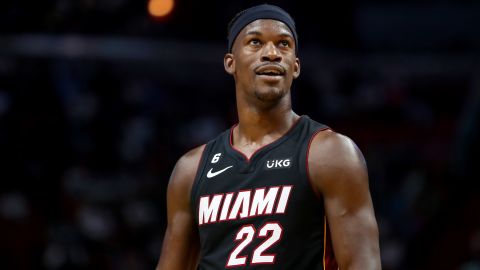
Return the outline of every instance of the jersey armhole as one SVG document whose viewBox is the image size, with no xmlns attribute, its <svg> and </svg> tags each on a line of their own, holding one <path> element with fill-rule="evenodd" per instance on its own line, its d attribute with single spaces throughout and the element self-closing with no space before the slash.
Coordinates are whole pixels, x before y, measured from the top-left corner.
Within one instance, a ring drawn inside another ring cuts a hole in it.
<svg viewBox="0 0 480 270">
<path fill-rule="evenodd" d="M 200 179 L 205 167 L 206 162 L 205 161 L 209 154 L 211 147 L 211 143 L 207 143 L 202 151 L 201 158 L 199 159 L 196 171 L 191 190 L 190 195 L 190 203 L 192 214 L 194 214 L 196 210 L 195 207 L 196 207 L 195 200 L 196 194 L 198 190 L 199 183 L 199 179 Z M 192 216 L 196 217 L 196 214 Z M 195 217 L 195 221 L 197 221 L 196 219 Z"/>
<path fill-rule="evenodd" d="M 304 173 L 306 180 L 307 184 L 315 197 L 319 200 L 320 200 L 322 196 L 321 195 L 315 188 L 312 180 L 310 176 L 309 167 L 309 163 L 308 161 L 311 145 L 316 135 L 322 131 L 329 130 L 330 128 L 326 126 L 321 126 L 323 127 L 318 128 L 311 134 L 307 144 L 304 147 L 303 161 L 305 165 L 305 170 L 302 170 Z"/>
</svg>

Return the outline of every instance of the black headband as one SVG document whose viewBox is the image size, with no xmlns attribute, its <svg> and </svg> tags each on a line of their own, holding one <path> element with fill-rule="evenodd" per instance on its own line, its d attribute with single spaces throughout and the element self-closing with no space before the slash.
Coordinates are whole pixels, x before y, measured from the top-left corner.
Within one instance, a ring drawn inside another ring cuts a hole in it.
<svg viewBox="0 0 480 270">
<path fill-rule="evenodd" d="M 232 21 L 229 25 L 228 38 L 228 52 L 231 52 L 233 44 L 236 38 L 243 28 L 253 21 L 260 19 L 271 19 L 280 21 L 287 25 L 293 35 L 295 42 L 296 54 L 298 51 L 298 40 L 294 21 L 290 15 L 284 10 L 277 6 L 267 4 L 263 4 L 249 8 L 239 13 Z"/>
</svg>

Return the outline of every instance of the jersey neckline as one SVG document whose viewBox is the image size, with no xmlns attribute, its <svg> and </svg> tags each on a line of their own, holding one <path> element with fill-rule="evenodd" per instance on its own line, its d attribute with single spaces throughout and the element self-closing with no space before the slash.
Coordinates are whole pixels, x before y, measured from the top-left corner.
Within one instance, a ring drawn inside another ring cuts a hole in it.
<svg viewBox="0 0 480 270">
<path fill-rule="evenodd" d="M 234 128 L 238 125 L 238 123 L 234 124 L 228 131 L 228 135 L 225 141 L 227 151 L 230 153 L 241 161 L 246 161 L 244 162 L 250 163 L 263 153 L 275 147 L 280 144 L 284 141 L 288 139 L 300 125 L 301 121 L 302 122 L 309 117 L 305 115 L 301 115 L 283 135 L 275 140 L 259 148 L 254 151 L 250 158 L 249 158 L 241 151 L 236 148 L 233 144 L 233 132 Z"/>
</svg>

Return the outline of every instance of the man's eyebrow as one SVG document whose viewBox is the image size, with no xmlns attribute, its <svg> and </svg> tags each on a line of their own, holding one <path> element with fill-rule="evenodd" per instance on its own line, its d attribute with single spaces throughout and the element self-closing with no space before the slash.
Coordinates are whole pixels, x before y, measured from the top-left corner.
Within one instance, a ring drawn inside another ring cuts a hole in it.
<svg viewBox="0 0 480 270">
<path fill-rule="evenodd" d="M 279 36 L 284 37 L 288 37 L 293 39 L 294 38 L 292 34 L 288 32 L 284 32 L 284 33 L 279 34 Z"/>
</svg>

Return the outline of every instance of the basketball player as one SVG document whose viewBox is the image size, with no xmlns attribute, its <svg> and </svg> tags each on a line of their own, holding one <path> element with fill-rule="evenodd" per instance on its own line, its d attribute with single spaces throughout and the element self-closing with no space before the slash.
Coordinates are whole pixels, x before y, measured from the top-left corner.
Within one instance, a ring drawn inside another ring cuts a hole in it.
<svg viewBox="0 0 480 270">
<path fill-rule="evenodd" d="M 305 116 L 299 116 L 292 110 L 290 90 L 292 81 L 300 75 L 300 62 L 297 56 L 298 44 L 294 20 L 283 10 L 273 5 L 259 5 L 241 12 L 229 23 L 228 52 L 224 58 L 225 70 L 234 77 L 239 122 L 213 140 L 185 154 L 177 163 L 171 176 L 167 193 L 168 225 L 157 270 L 213 269 L 271 269 L 294 270 L 348 269 L 369 270 L 380 269 L 378 231 L 369 190 L 367 171 L 364 159 L 356 145 L 348 138 Z"/>
</svg>

